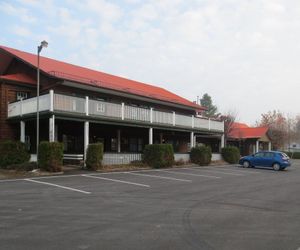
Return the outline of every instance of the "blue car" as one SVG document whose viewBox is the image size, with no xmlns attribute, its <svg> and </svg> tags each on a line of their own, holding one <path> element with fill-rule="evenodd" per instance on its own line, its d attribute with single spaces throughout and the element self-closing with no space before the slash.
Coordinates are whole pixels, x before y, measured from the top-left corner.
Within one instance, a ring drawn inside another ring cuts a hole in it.
<svg viewBox="0 0 300 250">
<path fill-rule="evenodd" d="M 284 153 L 279 151 L 263 151 L 247 156 L 243 157 L 239 160 L 239 164 L 246 168 L 251 167 L 271 167 L 276 171 L 283 170 L 291 165 L 289 157 Z"/>
</svg>

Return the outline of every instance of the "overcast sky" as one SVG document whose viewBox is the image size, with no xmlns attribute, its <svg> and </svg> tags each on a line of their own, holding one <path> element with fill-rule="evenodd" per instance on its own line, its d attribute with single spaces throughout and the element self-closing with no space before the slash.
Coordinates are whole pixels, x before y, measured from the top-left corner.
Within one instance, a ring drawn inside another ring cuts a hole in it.
<svg viewBox="0 0 300 250">
<path fill-rule="evenodd" d="M 238 113 L 239 120 L 251 124 L 260 119 L 260 114 L 274 109 L 293 115 L 300 114 L 300 0 L 118 0 L 42 0 L 0 0 L 0 44 L 35 53 L 40 41 L 46 39 L 49 43 L 49 47 L 41 52 L 45 56 L 163 87 L 192 101 L 207 92 L 222 113 L 232 110 Z"/>
</svg>

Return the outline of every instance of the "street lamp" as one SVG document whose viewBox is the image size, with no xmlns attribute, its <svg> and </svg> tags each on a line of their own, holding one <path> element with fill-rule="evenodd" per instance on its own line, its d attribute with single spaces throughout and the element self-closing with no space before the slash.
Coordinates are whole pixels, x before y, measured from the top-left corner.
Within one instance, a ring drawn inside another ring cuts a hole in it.
<svg viewBox="0 0 300 250">
<path fill-rule="evenodd" d="M 36 144 L 36 148 L 37 166 L 38 166 L 39 148 L 39 101 L 40 83 L 40 53 L 42 50 L 42 49 L 47 47 L 48 46 L 48 42 L 45 41 L 45 40 L 41 42 L 41 43 L 37 48 L 37 111 L 36 118 L 37 116 L 36 127 L 36 139 L 37 137 Z"/>
</svg>

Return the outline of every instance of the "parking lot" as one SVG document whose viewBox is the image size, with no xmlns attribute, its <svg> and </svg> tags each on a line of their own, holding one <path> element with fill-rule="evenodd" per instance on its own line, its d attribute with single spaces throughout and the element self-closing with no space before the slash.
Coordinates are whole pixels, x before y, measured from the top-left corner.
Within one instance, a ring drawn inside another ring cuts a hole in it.
<svg viewBox="0 0 300 250">
<path fill-rule="evenodd" d="M 141 249 L 288 249 L 295 250 L 300 249 L 300 161 L 294 161 L 293 166 L 287 170 L 277 172 L 265 169 L 245 169 L 234 165 L 203 167 L 191 167 L 170 169 L 107 173 L 88 172 L 72 175 L 53 176 L 13 180 L 0 180 L 0 249 Z"/>
</svg>

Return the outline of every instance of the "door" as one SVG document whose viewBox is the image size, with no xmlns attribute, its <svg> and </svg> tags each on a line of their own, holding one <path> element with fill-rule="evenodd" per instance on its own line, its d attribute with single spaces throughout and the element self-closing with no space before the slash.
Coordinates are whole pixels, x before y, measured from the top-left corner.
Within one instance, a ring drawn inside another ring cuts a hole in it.
<svg viewBox="0 0 300 250">
<path fill-rule="evenodd" d="M 263 159 L 264 153 L 260 152 L 255 154 L 254 155 L 253 159 L 251 163 L 251 164 L 255 166 L 263 166 Z"/>
<path fill-rule="evenodd" d="M 273 165 L 274 157 L 274 153 L 270 152 L 266 152 L 264 153 L 263 162 L 263 166 L 270 167 Z"/>
</svg>

